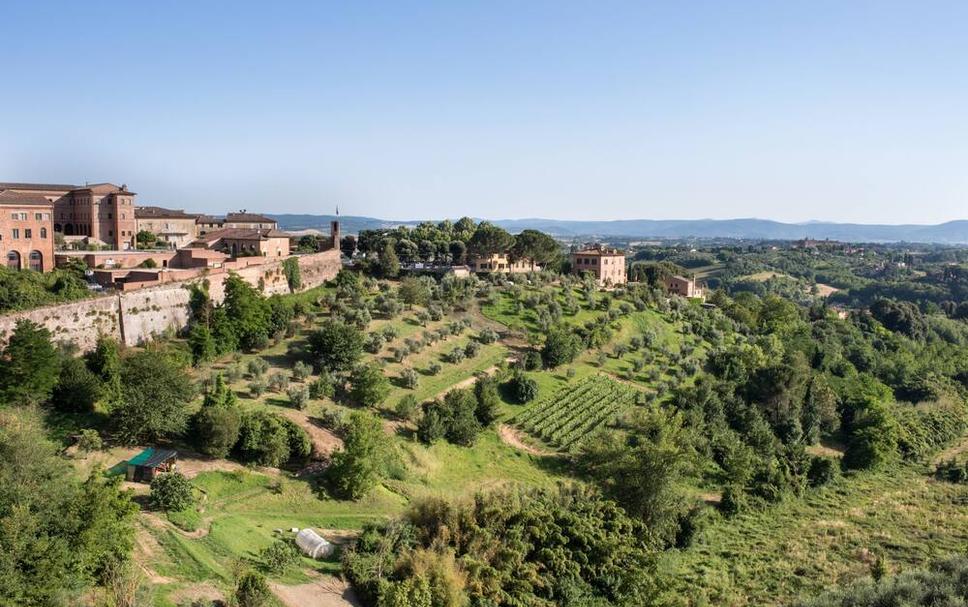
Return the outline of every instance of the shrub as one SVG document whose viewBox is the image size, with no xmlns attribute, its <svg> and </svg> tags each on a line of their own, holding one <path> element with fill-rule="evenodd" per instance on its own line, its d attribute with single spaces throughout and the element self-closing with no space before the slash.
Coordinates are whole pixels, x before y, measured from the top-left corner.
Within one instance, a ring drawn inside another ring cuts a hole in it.
<svg viewBox="0 0 968 607">
<path fill-rule="evenodd" d="M 813 487 L 818 487 L 829 483 L 837 477 L 839 470 L 839 463 L 832 458 L 819 456 L 816 456 L 811 459 L 807 475 L 809 485 Z"/>
<path fill-rule="evenodd" d="M 93 429 L 85 429 L 80 432 L 77 444 L 78 450 L 84 453 L 88 453 L 99 450 L 103 448 L 103 442 L 97 430 Z"/>
<path fill-rule="evenodd" d="M 742 512 L 746 507 L 746 495 L 742 487 L 735 485 L 729 485 L 724 490 L 719 505 L 719 509 L 722 514 L 727 517 L 732 517 Z"/>
<path fill-rule="evenodd" d="M 415 419 L 419 410 L 419 404 L 415 396 L 411 394 L 407 394 L 399 400 L 395 408 L 395 412 L 398 417 L 403 420 L 412 421 Z"/>
<path fill-rule="evenodd" d="M 537 383 L 534 379 L 527 376 L 523 373 L 518 372 L 514 375 L 510 381 L 510 386 L 511 392 L 519 403 L 526 403 L 534 400 L 537 396 L 539 388 Z"/>
<path fill-rule="evenodd" d="M 240 575 L 236 585 L 235 594 L 235 603 L 237 607 L 264 607 L 269 604 L 272 598 L 272 594 L 264 575 L 255 571 L 246 571 Z"/>
<path fill-rule="evenodd" d="M 279 417 L 266 411 L 256 411 L 245 414 L 242 420 L 236 452 L 240 460 L 244 462 L 267 466 L 278 466 L 288 460 L 290 452 L 289 439 L 289 433 Z"/>
<path fill-rule="evenodd" d="M 478 340 L 483 344 L 491 344 L 495 342 L 498 337 L 497 333 L 489 327 L 485 327 L 487 328 L 482 329 L 478 336 Z"/>
<path fill-rule="evenodd" d="M 260 357 L 255 357 L 257 358 L 250 359 L 247 365 L 247 370 L 250 376 L 254 379 L 260 378 L 269 370 L 269 365 L 267 361 Z"/>
<path fill-rule="evenodd" d="M 287 396 L 293 408 L 300 410 L 304 410 L 308 404 L 309 398 L 309 391 L 307 387 L 303 386 L 293 386 L 287 390 Z"/>
<path fill-rule="evenodd" d="M 276 371 L 270 375 L 268 382 L 268 389 L 274 392 L 282 392 L 288 388 L 290 379 L 283 371 Z"/>
<path fill-rule="evenodd" d="M 252 381 L 248 384 L 248 389 L 249 393 L 252 398 L 259 398 L 263 394 L 264 394 L 267 388 L 266 383 L 260 379 Z"/>
<path fill-rule="evenodd" d="M 474 358 L 480 352 L 481 346 L 479 342 L 473 341 L 469 341 L 464 348 L 464 355 L 468 358 Z"/>
<path fill-rule="evenodd" d="M 185 476 L 177 472 L 169 472 L 156 475 L 150 485 L 149 502 L 153 508 L 166 511 L 181 511 L 193 505 L 195 501 L 193 485 Z"/>
<path fill-rule="evenodd" d="M 375 406 L 382 402 L 389 392 L 390 388 L 389 382 L 379 368 L 371 365 L 360 365 L 354 369 L 350 376 L 350 382 L 351 386 L 350 397 L 359 404 L 366 406 Z"/>
<path fill-rule="evenodd" d="M 275 575 L 279 575 L 284 573 L 298 562 L 299 558 L 299 552 L 292 542 L 284 540 L 279 540 L 263 549 L 259 554 L 259 558 L 266 570 Z"/>
<path fill-rule="evenodd" d="M 400 379 L 405 388 L 413 390 L 417 387 L 419 379 L 418 373 L 413 368 L 406 368 L 401 371 Z"/>
<path fill-rule="evenodd" d="M 437 362 L 433 362 L 428 366 L 427 370 L 430 375 L 437 375 L 442 371 L 442 366 Z"/>
<path fill-rule="evenodd" d="M 332 398 L 335 394 L 335 385 L 333 379 L 329 374 L 324 372 L 321 376 L 309 384 L 309 394 L 310 398 L 315 399 Z"/>
<path fill-rule="evenodd" d="M 292 379 L 298 382 L 302 382 L 311 375 L 312 369 L 309 365 L 301 361 L 297 361 L 292 368 Z"/>
<path fill-rule="evenodd" d="M 532 371 L 540 369 L 542 366 L 542 358 L 540 353 L 535 351 L 529 351 L 525 353 L 523 361 L 523 368 L 527 371 Z"/>
<path fill-rule="evenodd" d="M 447 361 L 453 364 L 460 364 L 465 358 L 465 353 L 463 349 L 459 347 L 456 347 L 452 350 L 446 355 Z"/>
</svg>

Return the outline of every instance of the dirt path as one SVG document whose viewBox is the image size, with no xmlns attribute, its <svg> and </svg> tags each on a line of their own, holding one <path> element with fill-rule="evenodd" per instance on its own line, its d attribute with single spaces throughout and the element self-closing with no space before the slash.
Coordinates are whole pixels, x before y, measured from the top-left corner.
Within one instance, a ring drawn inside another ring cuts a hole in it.
<svg viewBox="0 0 968 607">
<path fill-rule="evenodd" d="M 167 530 L 171 530 L 187 538 L 194 539 L 198 539 L 207 536 L 209 532 L 213 518 L 209 517 L 202 519 L 197 529 L 193 531 L 186 531 L 162 519 L 160 515 L 150 512 L 141 512 L 143 520 L 156 529 Z"/>
<path fill-rule="evenodd" d="M 270 582 L 271 589 L 281 602 L 288 607 L 363 607 L 361 603 L 350 586 L 345 582 L 331 576 L 323 576 L 308 583 L 297 585 L 285 585 L 275 582 Z"/>
<path fill-rule="evenodd" d="M 159 554 L 164 554 L 164 550 L 153 535 L 142 525 L 137 525 L 135 534 L 134 561 L 142 570 L 149 581 L 154 584 L 165 584 L 172 583 L 176 581 L 158 573 L 147 564 L 156 561 Z"/>
<path fill-rule="evenodd" d="M 525 443 L 517 430 L 510 426 L 502 423 L 498 428 L 498 434 L 503 442 L 515 448 L 537 456 L 548 457 L 558 456 L 556 453 L 544 450 Z"/>
<path fill-rule="evenodd" d="M 314 448 L 314 452 L 320 456 L 327 456 L 334 451 L 342 446 L 342 440 L 328 430 L 318 425 L 312 421 L 307 413 L 294 409 L 287 409 L 282 412 L 286 417 L 304 429 L 309 435 Z"/>
</svg>

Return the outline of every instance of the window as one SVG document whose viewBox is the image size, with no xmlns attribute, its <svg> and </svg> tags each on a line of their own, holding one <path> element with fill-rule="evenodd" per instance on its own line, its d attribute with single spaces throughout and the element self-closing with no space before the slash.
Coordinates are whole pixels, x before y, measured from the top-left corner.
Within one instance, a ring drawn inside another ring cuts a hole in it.
<svg viewBox="0 0 968 607">
<path fill-rule="evenodd" d="M 35 213 L 34 217 L 35 219 L 35 220 L 39 221 L 43 219 L 43 214 L 41 213 Z"/>
<path fill-rule="evenodd" d="M 19 239 L 20 237 L 20 230 L 16 228 L 12 229 L 12 238 L 15 239 Z"/>
<path fill-rule="evenodd" d="M 25 240 L 26 239 L 31 239 L 32 237 L 32 229 L 28 228 L 27 227 L 24 231 Z"/>
<path fill-rule="evenodd" d="M 109 219 L 113 218 L 112 214 L 110 211 L 108 214 L 108 219 Z"/>
<path fill-rule="evenodd" d="M 43 226 L 40 230 L 40 238 L 45 239 L 48 237 L 47 232 L 47 228 Z"/>
</svg>

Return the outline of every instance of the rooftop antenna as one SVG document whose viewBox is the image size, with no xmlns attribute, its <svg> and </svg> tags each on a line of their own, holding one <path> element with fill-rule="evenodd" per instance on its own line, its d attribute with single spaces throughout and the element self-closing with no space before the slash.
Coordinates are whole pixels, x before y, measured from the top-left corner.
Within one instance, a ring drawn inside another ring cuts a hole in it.
<svg viewBox="0 0 968 607">
<path fill-rule="evenodd" d="M 336 216 L 339 217 L 339 208 L 337 204 L 336 209 Z"/>
</svg>

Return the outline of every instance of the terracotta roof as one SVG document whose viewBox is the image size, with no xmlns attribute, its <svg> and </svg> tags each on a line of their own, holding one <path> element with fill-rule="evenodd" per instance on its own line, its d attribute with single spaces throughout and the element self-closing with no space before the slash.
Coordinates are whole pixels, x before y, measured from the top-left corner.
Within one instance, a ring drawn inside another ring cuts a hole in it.
<svg viewBox="0 0 968 607">
<path fill-rule="evenodd" d="M 279 230 L 273 229 L 226 228 L 206 233 L 195 240 L 192 244 L 210 244 L 224 239 L 245 240 L 265 240 L 269 238 L 289 238 L 288 234 Z"/>
<path fill-rule="evenodd" d="M 0 204 L 6 205 L 27 206 L 46 206 L 50 207 L 54 204 L 42 195 L 5 190 L 0 192 Z"/>
<path fill-rule="evenodd" d="M 0 182 L 0 190 L 12 189 L 21 190 L 52 191 L 68 191 L 76 189 L 81 186 L 62 184 L 45 184 L 27 183 L 5 182 Z"/>
<path fill-rule="evenodd" d="M 189 214 L 182 210 L 176 210 L 153 206 L 136 207 L 135 216 L 142 219 L 153 218 L 180 219 L 195 219 L 195 215 Z"/>
<path fill-rule="evenodd" d="M 596 247 L 594 248 L 590 248 L 576 251 L 573 253 L 577 255 L 604 256 L 615 256 L 624 255 L 624 252 L 617 249 L 611 249 Z"/>
<path fill-rule="evenodd" d="M 220 224 L 225 223 L 223 219 L 217 217 L 205 215 L 196 215 L 196 223 L 215 224 Z"/>
<path fill-rule="evenodd" d="M 243 212 L 238 212 L 234 213 L 228 213 L 223 221 L 227 222 L 250 223 L 276 223 L 276 221 L 268 217 L 258 214 Z"/>
<path fill-rule="evenodd" d="M 135 195 L 135 193 L 127 190 L 125 185 L 119 186 L 109 183 L 99 183 L 97 184 L 90 184 L 83 187 L 79 186 L 74 189 L 77 191 L 89 191 L 95 194 L 99 194 L 122 193 L 130 195 Z"/>
</svg>

